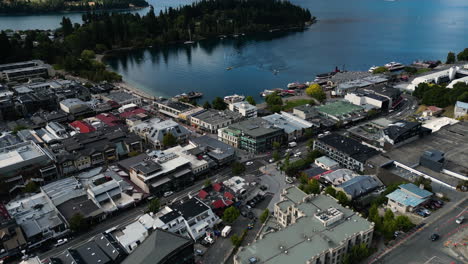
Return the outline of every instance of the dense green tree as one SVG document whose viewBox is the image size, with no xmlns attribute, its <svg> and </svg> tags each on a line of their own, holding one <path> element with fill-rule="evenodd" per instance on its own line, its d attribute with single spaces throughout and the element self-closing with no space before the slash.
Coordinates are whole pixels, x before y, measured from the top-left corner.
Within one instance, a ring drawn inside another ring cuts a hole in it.
<svg viewBox="0 0 468 264">
<path fill-rule="evenodd" d="M 232 173 L 235 175 L 239 175 L 246 171 L 245 165 L 239 162 L 233 162 L 231 165 Z"/>
<path fill-rule="evenodd" d="M 212 107 L 209 101 L 206 101 L 203 105 L 204 110 L 205 109 L 209 109 L 212 108 Z"/>
<path fill-rule="evenodd" d="M 160 200 L 156 198 L 155 198 L 150 201 L 148 206 L 148 210 L 153 213 L 157 213 L 159 211 L 160 207 Z"/>
<path fill-rule="evenodd" d="M 246 101 L 252 105 L 254 105 L 255 107 L 256 103 L 255 99 L 251 96 L 247 96 L 246 99 Z"/>
<path fill-rule="evenodd" d="M 275 140 L 272 144 L 273 149 L 278 150 L 281 148 L 281 143 L 276 141 Z"/>
<path fill-rule="evenodd" d="M 407 65 L 404 69 L 405 72 L 409 74 L 416 74 L 418 70 L 416 69 L 418 68 L 408 66 Z"/>
<path fill-rule="evenodd" d="M 162 142 L 163 146 L 168 147 L 169 147 L 173 146 L 177 144 L 177 139 L 173 134 L 169 132 L 170 133 L 166 133 L 163 137 L 163 141 Z"/>
<path fill-rule="evenodd" d="M 274 152 L 273 150 L 272 157 L 275 162 L 280 160 L 281 158 L 281 156 L 278 150 L 275 150 Z"/>
<path fill-rule="evenodd" d="M 262 212 L 262 213 L 259 218 L 261 222 L 261 223 L 265 223 L 268 218 L 268 217 L 270 213 L 268 208 L 266 209 Z"/>
<path fill-rule="evenodd" d="M 71 230 L 75 232 L 83 232 L 88 230 L 89 224 L 82 214 L 78 213 L 77 213 L 73 215 L 69 221 L 70 227 Z"/>
<path fill-rule="evenodd" d="M 349 200 L 346 194 L 342 191 L 338 191 L 336 194 L 336 198 L 340 204 L 344 206 L 348 205 L 350 201 Z"/>
<path fill-rule="evenodd" d="M 230 206 L 232 207 L 227 208 L 224 212 L 222 217 L 223 221 L 227 222 L 227 223 L 231 224 L 239 217 L 240 213 L 240 212 L 236 207 Z"/>
<path fill-rule="evenodd" d="M 28 182 L 23 190 L 23 192 L 28 193 L 34 193 L 38 191 L 39 189 L 39 187 L 37 183 L 31 180 L 31 181 Z"/>
<path fill-rule="evenodd" d="M 360 243 L 362 244 L 354 245 L 349 252 L 344 255 L 342 262 L 342 264 L 356 264 L 360 263 L 365 259 L 371 255 L 372 251 L 370 250 L 369 249 L 365 243 Z"/>
<path fill-rule="evenodd" d="M 242 241 L 240 237 L 236 234 L 233 234 L 230 239 L 234 247 L 239 247 L 241 245 Z"/>
<path fill-rule="evenodd" d="M 447 56 L 446 63 L 447 64 L 451 64 L 455 63 L 456 60 L 455 53 L 451 52 L 449 52 Z"/>
<path fill-rule="evenodd" d="M 279 96 L 277 92 L 270 94 L 265 97 L 265 101 L 269 110 L 273 112 L 277 112 L 281 111 L 283 103 L 283 102 L 282 98 Z"/>
<path fill-rule="evenodd" d="M 211 186 L 212 183 L 210 179 L 207 179 L 206 181 L 205 179 L 204 186 L 205 187 Z"/>
<path fill-rule="evenodd" d="M 458 61 L 468 61 L 468 48 L 465 48 L 463 51 L 458 54 L 457 53 L 457 57 Z"/>
<path fill-rule="evenodd" d="M 218 97 L 217 97 L 213 100 L 212 104 L 212 108 L 218 110 L 224 110 L 227 108 L 227 104 L 222 98 Z"/>
<path fill-rule="evenodd" d="M 63 35 L 66 37 L 73 33 L 73 26 L 70 19 L 66 17 L 62 17 L 61 27 Z"/>
<path fill-rule="evenodd" d="M 88 50 L 86 49 L 81 52 L 81 58 L 84 59 L 91 60 L 89 59 L 94 59 L 95 57 L 95 52 L 92 50 Z"/>
<path fill-rule="evenodd" d="M 325 189 L 325 194 L 328 194 L 334 197 L 336 196 L 336 190 L 331 186 L 327 186 Z"/>
</svg>

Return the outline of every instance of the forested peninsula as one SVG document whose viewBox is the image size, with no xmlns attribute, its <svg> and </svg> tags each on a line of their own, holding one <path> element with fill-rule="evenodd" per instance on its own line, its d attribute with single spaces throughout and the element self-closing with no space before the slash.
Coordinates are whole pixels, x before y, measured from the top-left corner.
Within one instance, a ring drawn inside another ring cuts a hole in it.
<svg viewBox="0 0 468 264">
<path fill-rule="evenodd" d="M 0 0 L 0 13 L 11 14 L 28 14 L 47 13 L 56 12 L 91 11 L 117 9 L 135 9 L 147 7 L 148 3 L 144 0 L 77 0 L 73 1 L 69 0 Z"/>
<path fill-rule="evenodd" d="M 62 69 L 93 81 L 100 81 L 105 80 L 112 81 L 122 78 L 115 73 L 107 71 L 102 63 L 95 61 L 93 57 L 95 53 L 101 54 L 114 49 L 154 46 L 180 42 L 193 41 L 225 35 L 233 35 L 282 30 L 294 28 L 302 29 L 315 21 L 309 10 L 299 7 L 287 1 L 271 0 L 203 0 L 189 5 L 178 8 L 170 8 L 156 15 L 152 7 L 146 15 L 123 13 L 103 13 L 83 14 L 83 24 L 72 24 L 70 20 L 64 17 L 61 24 L 61 28 L 53 32 L 53 38 L 49 33 L 42 31 L 27 31 L 22 36 L 16 34 L 12 37 L 8 37 L 4 31 L 0 36 L 0 63 L 31 59 L 40 59 L 52 64 L 58 69 Z"/>
</svg>

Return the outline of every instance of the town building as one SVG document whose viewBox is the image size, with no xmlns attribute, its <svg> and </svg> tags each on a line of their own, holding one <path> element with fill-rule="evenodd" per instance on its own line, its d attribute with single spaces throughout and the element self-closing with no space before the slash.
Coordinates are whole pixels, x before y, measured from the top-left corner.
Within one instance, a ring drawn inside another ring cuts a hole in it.
<svg viewBox="0 0 468 264">
<path fill-rule="evenodd" d="M 94 112 L 89 108 L 89 107 L 87 103 L 86 103 L 80 99 L 76 98 L 69 98 L 71 99 L 67 99 L 60 101 L 60 109 L 62 110 L 66 113 L 76 116 L 89 114 Z"/>
<path fill-rule="evenodd" d="M 400 90 L 396 88 L 387 85 L 383 86 L 376 86 L 369 88 L 365 88 L 357 90 L 357 92 L 368 94 L 376 95 L 380 97 L 386 98 L 388 101 L 388 108 L 383 110 L 388 110 L 396 108 L 404 99 L 403 99 L 401 90 Z"/>
<path fill-rule="evenodd" d="M 130 128 L 130 130 L 139 136 L 147 143 L 151 144 L 154 148 L 159 149 L 164 148 L 163 139 L 165 134 L 171 133 L 177 140 L 177 142 L 182 143 L 186 142 L 190 134 L 190 131 L 181 125 L 176 122 L 172 120 L 162 120 L 157 118 L 153 118 L 144 122 L 138 123 Z"/>
<path fill-rule="evenodd" d="M 0 245 L 0 259 L 14 258 L 21 255 L 21 250 L 27 247 L 27 242 L 24 234 L 19 225 L 13 220 L 4 220 L 0 225 L 0 232 L 1 236 Z"/>
<path fill-rule="evenodd" d="M 403 213 L 412 212 L 416 208 L 431 198 L 433 194 L 430 192 L 411 183 L 407 183 L 409 184 L 404 184 L 400 185 L 398 189 L 391 193 L 386 196 L 388 199 L 387 207 L 393 211 Z"/>
<path fill-rule="evenodd" d="M 46 64 L 39 60 L 32 60 L 34 61 L 29 61 L 6 64 L 0 65 L 0 78 L 8 82 L 25 80 L 30 78 L 41 77 L 47 78 L 48 77 L 54 76 L 55 72 L 50 65 Z"/>
<path fill-rule="evenodd" d="M 109 233 L 102 233 L 80 245 L 72 248 L 69 248 L 57 255 L 48 259 L 46 259 L 41 263 L 52 264 L 69 264 L 73 263 L 86 264 L 119 264 L 128 255 Z"/>
<path fill-rule="evenodd" d="M 413 178 L 422 177 L 430 179 L 434 182 L 451 189 L 456 189 L 456 186 L 461 182 L 468 179 L 466 172 L 468 169 L 466 162 L 468 159 L 468 154 L 463 150 L 468 149 L 468 140 L 467 136 L 468 126 L 468 122 L 460 122 L 450 126 L 442 128 L 436 132 L 405 145 L 387 151 L 383 154 L 377 155 L 368 160 L 368 171 L 373 174 L 376 173 L 379 178 L 385 183 L 383 175 L 390 173 L 406 178 L 410 176 Z M 437 163 L 436 170 L 432 167 L 421 161 L 421 157 L 430 153 L 430 159 Z M 444 153 L 442 162 L 437 156 L 436 152 Z M 443 162 L 442 170 L 439 169 Z"/>
<path fill-rule="evenodd" d="M 142 161 L 130 166 L 130 177 L 131 181 L 147 193 L 151 193 L 158 196 L 162 196 L 164 192 L 171 191 L 181 190 L 194 181 L 193 177 L 191 165 L 189 160 L 183 157 L 173 153 L 158 153 L 154 159 Z"/>
<path fill-rule="evenodd" d="M 327 118 L 326 116 L 321 115 L 315 106 L 309 104 L 305 104 L 294 108 L 293 111 L 293 115 L 308 121 L 314 125 L 314 127 L 321 129 L 329 129 L 335 126 L 337 122 L 337 120 Z"/>
<path fill-rule="evenodd" d="M 362 144 L 355 140 L 338 134 L 333 133 L 328 135 L 321 137 L 314 141 L 314 150 L 318 150 L 339 163 L 342 167 L 358 171 L 364 171 L 365 167 L 364 166 L 367 160 L 378 153 L 375 149 L 369 147 Z"/>
<path fill-rule="evenodd" d="M 190 264 L 195 263 L 194 248 L 194 242 L 190 239 L 161 229 L 157 229 L 121 263 L 123 264 L 132 264 L 136 263 L 143 264 Z"/>
<path fill-rule="evenodd" d="M 50 147 L 56 157 L 62 174 L 67 174 L 89 168 L 103 165 L 118 160 L 132 152 L 137 153 L 143 151 L 142 142 L 140 138 L 123 127 L 107 127 L 94 132 L 77 134 L 64 140 L 59 144 Z"/>
<path fill-rule="evenodd" d="M 314 163 L 321 168 L 325 170 L 334 170 L 339 168 L 339 166 L 338 162 L 334 161 L 334 160 L 329 158 L 325 156 L 323 156 L 316 159 L 315 159 Z"/>
<path fill-rule="evenodd" d="M 230 111 L 232 111 L 240 114 L 244 117 L 249 118 L 253 118 L 257 117 L 257 107 L 245 101 L 241 101 L 243 102 L 238 102 L 232 103 L 228 105 Z"/>
<path fill-rule="evenodd" d="M 363 142 L 367 144 L 372 145 L 379 149 L 383 149 L 385 145 L 385 141 L 383 137 L 383 130 L 394 122 L 385 118 L 377 118 L 379 119 L 374 119 L 357 125 L 347 129 L 347 131 L 350 137 L 358 141 Z"/>
<path fill-rule="evenodd" d="M 255 240 L 250 244 L 240 248 L 234 259 L 234 264 L 257 263 L 325 263 L 334 264 L 341 263 L 344 257 L 354 245 L 364 244 L 369 247 L 372 241 L 374 225 L 350 209 L 343 207 L 332 197 L 325 195 L 308 195 L 294 186 L 286 188 L 282 192 L 280 202 L 276 203 L 273 214 L 280 227 L 265 231 Z"/>
<path fill-rule="evenodd" d="M 364 119 L 366 116 L 366 114 L 363 107 L 352 104 L 346 101 L 333 101 L 335 102 L 326 103 L 325 105 L 321 105 L 316 107 L 317 111 L 323 116 L 334 120 L 338 122 L 342 122 L 344 124 L 351 122 L 355 122 Z"/>
<path fill-rule="evenodd" d="M 217 133 L 218 129 L 226 127 L 231 124 L 238 121 L 242 118 L 241 114 L 234 112 L 228 110 L 220 111 L 213 109 L 208 109 L 191 116 L 191 124 L 196 128 L 206 131 L 210 133 Z"/>
<path fill-rule="evenodd" d="M 236 159 L 236 153 L 235 149 L 231 146 L 207 135 L 203 135 L 205 136 L 191 138 L 189 141 L 190 145 L 194 146 L 202 152 L 200 153 L 207 156 L 215 162 L 217 166 L 221 166 L 230 163 Z"/>
<path fill-rule="evenodd" d="M 96 131 L 96 129 L 91 125 L 87 122 L 81 120 L 78 120 L 71 122 L 69 125 L 73 130 L 79 133 L 88 133 Z"/>
<path fill-rule="evenodd" d="M 335 190 L 344 192 L 347 196 L 349 200 L 353 200 L 364 196 L 374 191 L 379 188 L 383 185 L 378 179 L 372 176 L 368 175 L 357 175 L 351 179 L 346 181 L 345 182 L 335 186 L 334 187 Z"/>
<path fill-rule="evenodd" d="M 22 175 L 23 176 L 42 178 L 48 180 L 53 179 L 57 177 L 57 169 L 54 163 L 53 156 L 47 151 L 32 141 L 26 141 L 0 149 L 0 170 L 1 180 L 4 181 L 8 179 L 12 179 L 13 177 Z"/>
<path fill-rule="evenodd" d="M 184 120 L 189 122 L 191 117 L 192 116 L 202 111 L 204 111 L 204 109 L 200 107 L 196 107 L 190 104 L 174 100 L 164 100 L 156 102 L 158 109 L 159 112 L 172 118 Z"/>
<path fill-rule="evenodd" d="M 321 179 L 327 183 L 327 184 L 331 184 L 333 186 L 337 186 L 346 182 L 352 179 L 358 175 L 358 174 L 351 170 L 347 169 L 338 169 L 333 171 L 322 176 Z"/>
<path fill-rule="evenodd" d="M 116 92 L 111 92 L 107 94 L 101 95 L 102 98 L 107 101 L 111 101 L 115 102 L 120 105 L 134 104 L 138 106 L 142 106 L 142 101 L 141 97 L 122 91 L 114 91 Z"/>
<path fill-rule="evenodd" d="M 454 117 L 457 118 L 462 118 L 468 115 L 468 103 L 466 102 L 457 101 L 455 105 L 454 112 Z"/>
<path fill-rule="evenodd" d="M 137 247 L 143 243 L 143 242 L 149 235 L 150 230 L 139 220 L 131 223 L 122 228 L 115 229 L 111 229 L 108 233 L 112 235 L 115 239 L 128 254 L 132 253 Z"/>
<path fill-rule="evenodd" d="M 5 207 L 7 210 L 9 215 L 13 218 L 23 231 L 26 239 L 30 244 L 28 245 L 31 247 L 49 239 L 61 236 L 68 232 L 65 222 L 61 218 L 54 205 L 50 201 L 44 193 L 38 193 L 34 195 L 10 201 Z"/>
<path fill-rule="evenodd" d="M 218 129 L 218 138 L 219 140 L 232 146 L 253 153 L 258 153 L 265 152 L 271 149 L 273 142 L 283 143 L 285 137 L 283 129 L 272 126 L 268 121 L 257 117 L 233 124 L 226 128 Z"/>
<path fill-rule="evenodd" d="M 371 89 L 377 87 L 383 87 L 388 82 L 388 78 L 383 75 L 374 75 L 370 73 L 352 72 L 339 72 L 332 77 L 329 83 L 336 88 L 334 92 L 339 96 L 343 96 L 349 92 L 353 92 L 357 90 L 366 88 Z"/>
<path fill-rule="evenodd" d="M 456 81 L 458 79 L 463 78 L 468 76 L 468 70 L 463 69 L 458 66 L 453 66 L 453 67 L 435 72 L 430 73 L 413 79 L 409 85 L 407 85 L 406 90 L 413 91 L 415 90 L 417 86 L 421 83 L 435 83 L 433 84 L 450 83 L 453 88 L 452 82 Z"/>
<path fill-rule="evenodd" d="M 355 105 L 361 106 L 366 109 L 376 109 L 380 110 L 385 111 L 389 110 L 390 106 L 390 101 L 385 97 L 371 93 L 357 92 L 353 92 L 351 93 L 347 93 L 344 98 L 347 101 Z"/>
<path fill-rule="evenodd" d="M 154 216 L 155 220 L 153 226 L 154 229 L 161 229 L 187 237 L 188 237 L 196 241 L 206 235 L 207 230 L 211 229 L 220 222 L 219 216 L 215 215 L 211 208 L 199 199 L 195 197 L 187 200 L 178 202 L 165 207 Z"/>
<path fill-rule="evenodd" d="M 209 161 L 205 160 L 202 156 L 197 156 L 193 154 L 198 154 L 198 152 L 194 151 L 194 147 L 192 145 L 188 145 L 184 147 L 183 147 L 179 145 L 174 147 L 164 150 L 164 154 L 171 154 L 171 153 L 184 158 L 187 160 L 189 160 L 192 172 L 195 176 L 208 172 L 211 166 L 212 166 Z"/>
<path fill-rule="evenodd" d="M 310 129 L 315 125 L 303 119 L 297 117 L 289 113 L 281 111 L 281 114 L 275 113 L 261 118 L 265 120 L 275 127 L 283 129 L 288 141 L 294 141 L 303 137 L 306 135 L 306 131 Z"/>
<path fill-rule="evenodd" d="M 417 122 L 412 122 L 404 120 L 400 120 L 391 124 L 387 128 L 383 129 L 383 138 L 385 142 L 393 146 L 393 147 L 397 147 L 406 144 L 431 133 L 431 130 L 423 127 L 421 123 Z"/>
<path fill-rule="evenodd" d="M 432 116 L 430 117 L 440 116 L 444 110 L 444 109 L 434 106 L 429 106 L 423 111 L 422 115 L 425 117 Z"/>
</svg>

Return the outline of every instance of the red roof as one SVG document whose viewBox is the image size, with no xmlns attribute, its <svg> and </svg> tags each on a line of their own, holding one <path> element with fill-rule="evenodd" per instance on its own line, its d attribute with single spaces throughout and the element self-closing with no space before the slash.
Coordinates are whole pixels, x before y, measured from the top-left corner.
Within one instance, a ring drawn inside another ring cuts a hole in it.
<svg viewBox="0 0 468 264">
<path fill-rule="evenodd" d="M 229 192 L 225 192 L 224 195 L 225 198 L 231 200 L 235 199 L 234 198 L 234 195 L 233 194 Z"/>
<path fill-rule="evenodd" d="M 213 209 L 218 209 L 226 207 L 228 205 L 221 199 L 220 199 L 216 200 L 216 201 L 212 203 L 212 206 L 215 208 Z"/>
<path fill-rule="evenodd" d="M 427 110 L 430 110 L 432 112 L 437 112 L 442 111 L 442 109 L 438 107 L 434 106 L 429 106 L 428 105 Z"/>
<path fill-rule="evenodd" d="M 213 185 L 213 189 L 218 192 L 220 192 L 220 191 L 222 187 L 223 186 L 219 183 L 214 183 Z"/>
<path fill-rule="evenodd" d="M 93 127 L 89 124 L 83 121 L 78 120 L 69 124 L 70 126 L 74 128 L 81 133 L 87 133 L 95 131 L 95 128 Z"/>
<path fill-rule="evenodd" d="M 147 111 L 141 108 L 137 108 L 127 111 L 124 112 L 120 114 L 120 117 L 123 118 L 127 118 L 140 114 L 145 114 L 146 112 Z"/>
<path fill-rule="evenodd" d="M 228 206 L 232 205 L 233 203 L 234 202 L 230 200 L 227 200 L 223 202 Z"/>
<path fill-rule="evenodd" d="M 120 121 L 118 118 L 111 114 L 107 113 L 103 113 L 96 116 L 96 118 L 100 120 L 108 126 L 112 127 L 118 125 L 118 124 Z"/>
<path fill-rule="evenodd" d="M 198 192 L 198 197 L 202 198 L 200 199 L 205 199 L 208 195 L 208 193 L 204 190 L 200 190 L 199 194 Z"/>
</svg>

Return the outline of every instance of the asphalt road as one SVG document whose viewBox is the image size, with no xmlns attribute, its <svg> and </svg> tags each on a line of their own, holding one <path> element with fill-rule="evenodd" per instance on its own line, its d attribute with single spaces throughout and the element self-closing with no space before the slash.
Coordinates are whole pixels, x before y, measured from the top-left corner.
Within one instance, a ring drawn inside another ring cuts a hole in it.
<svg viewBox="0 0 468 264">
<path fill-rule="evenodd" d="M 455 232 L 459 232 L 461 228 L 466 228 L 455 223 L 455 219 L 462 214 L 468 217 L 468 200 L 466 199 L 462 203 L 441 217 L 433 223 L 428 225 L 420 231 L 397 247 L 378 261 L 373 262 L 377 264 L 397 263 L 414 264 L 420 264 L 429 263 L 436 260 L 440 263 L 452 264 L 453 263 L 467 263 L 468 260 L 463 260 L 453 255 L 448 249 L 444 247 L 444 242 Z M 430 236 L 435 233 L 439 234 L 440 238 L 436 241 L 431 241 Z"/>
</svg>

